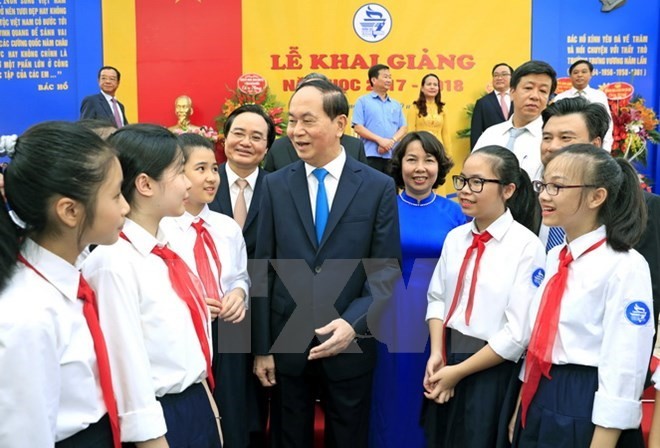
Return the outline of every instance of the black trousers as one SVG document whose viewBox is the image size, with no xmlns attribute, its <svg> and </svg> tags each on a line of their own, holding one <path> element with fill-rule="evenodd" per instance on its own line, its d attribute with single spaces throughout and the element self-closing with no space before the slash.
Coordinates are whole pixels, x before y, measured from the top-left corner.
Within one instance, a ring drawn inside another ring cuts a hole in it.
<svg viewBox="0 0 660 448">
<path fill-rule="evenodd" d="M 368 448 L 369 415 L 371 399 L 372 372 L 357 377 L 339 381 L 332 381 L 323 370 L 321 361 L 313 361 L 308 363 L 302 375 L 298 376 L 290 376 L 276 373 L 277 384 L 274 389 L 271 411 L 271 428 L 272 446 L 280 448 L 308 448 L 313 446 L 314 434 L 314 408 L 317 397 L 320 397 L 325 414 L 325 448 Z"/>
<path fill-rule="evenodd" d="M 388 175 L 390 175 L 390 170 L 391 160 L 379 157 L 367 157 L 367 164 L 371 167 L 375 169 Z"/>
</svg>

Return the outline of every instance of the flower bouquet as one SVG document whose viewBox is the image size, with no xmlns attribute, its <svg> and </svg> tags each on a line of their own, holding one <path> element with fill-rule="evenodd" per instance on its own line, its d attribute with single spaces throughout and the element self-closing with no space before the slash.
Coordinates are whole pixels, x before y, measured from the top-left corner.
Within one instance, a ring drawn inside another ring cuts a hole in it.
<svg viewBox="0 0 660 448">
<path fill-rule="evenodd" d="M 195 126 L 191 126 L 186 128 L 178 128 L 172 131 L 176 134 L 179 135 L 186 133 L 190 133 L 197 134 L 207 139 L 213 143 L 217 143 L 219 139 L 219 135 L 217 131 L 210 127 L 204 126 L 199 127 Z"/>
<path fill-rule="evenodd" d="M 617 157 L 622 157 L 645 166 L 647 162 L 648 144 L 660 144 L 660 133 L 656 130 L 660 122 L 653 110 L 645 106 L 644 99 L 636 95 L 632 100 L 622 100 L 610 101 L 613 124 L 613 135 L 612 156 Z M 640 173 L 640 186 L 645 190 L 651 192 L 651 180 Z"/>
<path fill-rule="evenodd" d="M 216 118 L 216 122 L 220 135 L 220 139 L 224 141 L 223 129 L 229 115 L 237 108 L 245 104 L 256 104 L 261 105 L 274 122 L 277 136 L 284 134 L 286 128 L 286 124 L 283 117 L 284 108 L 284 104 L 277 101 L 276 96 L 270 92 L 270 89 L 266 86 L 260 93 L 254 94 L 246 93 L 238 88 L 234 90 L 229 90 L 231 94 L 222 107 L 221 114 Z"/>
</svg>

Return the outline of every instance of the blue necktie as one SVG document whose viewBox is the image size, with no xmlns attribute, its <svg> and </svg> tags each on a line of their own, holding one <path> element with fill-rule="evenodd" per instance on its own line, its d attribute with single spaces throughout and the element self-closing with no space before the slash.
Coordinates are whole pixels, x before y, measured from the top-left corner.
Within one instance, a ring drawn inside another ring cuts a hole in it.
<svg viewBox="0 0 660 448">
<path fill-rule="evenodd" d="M 565 235 L 565 231 L 560 227 L 550 227 L 549 229 L 547 245 L 545 250 L 548 252 L 554 247 L 563 244 Z"/>
<path fill-rule="evenodd" d="M 509 135 L 509 139 L 506 144 L 506 148 L 507 148 L 512 151 L 513 151 L 515 142 L 517 138 L 527 130 L 526 128 L 515 128 L 513 127 L 508 130 Z"/>
<path fill-rule="evenodd" d="M 321 242 L 328 218 L 329 214 L 329 206 L 324 180 L 328 173 L 327 169 L 321 168 L 317 168 L 312 172 L 318 181 L 318 187 L 316 199 L 315 224 L 318 244 Z"/>
</svg>

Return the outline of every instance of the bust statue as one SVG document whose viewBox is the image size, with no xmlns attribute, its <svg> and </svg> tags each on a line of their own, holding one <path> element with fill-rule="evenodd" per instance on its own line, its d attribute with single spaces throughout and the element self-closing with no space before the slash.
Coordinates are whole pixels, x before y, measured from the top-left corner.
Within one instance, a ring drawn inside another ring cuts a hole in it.
<svg viewBox="0 0 660 448">
<path fill-rule="evenodd" d="M 192 101 L 190 97 L 185 95 L 182 95 L 175 99 L 175 114 L 177 117 L 177 124 L 168 128 L 172 132 L 179 133 L 193 132 L 197 133 L 200 129 L 200 127 L 191 124 L 190 118 L 193 113 Z"/>
</svg>

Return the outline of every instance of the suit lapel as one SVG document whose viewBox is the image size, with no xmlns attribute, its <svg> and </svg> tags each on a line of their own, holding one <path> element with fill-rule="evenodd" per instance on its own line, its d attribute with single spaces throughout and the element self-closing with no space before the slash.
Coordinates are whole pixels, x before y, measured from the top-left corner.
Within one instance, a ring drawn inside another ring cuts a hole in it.
<svg viewBox="0 0 660 448">
<path fill-rule="evenodd" d="M 328 220 L 319 249 L 321 249 L 337 225 L 356 194 L 362 182 L 362 178 L 356 173 L 362 170 L 351 158 L 347 157 L 329 215 Z"/>
<path fill-rule="evenodd" d="M 233 210 L 231 205 L 231 201 L 226 168 L 224 164 L 219 167 L 219 171 L 221 182 L 218 191 L 216 195 L 216 200 L 222 213 L 232 218 L 233 218 Z"/>
<path fill-rule="evenodd" d="M 504 117 L 499 101 L 497 94 L 495 92 L 491 92 L 491 96 L 492 100 L 491 102 L 498 116 L 504 121 L 505 121 L 509 118 L 508 117 Z"/>
<path fill-rule="evenodd" d="M 102 109 L 104 110 L 108 117 L 112 118 L 114 124 L 114 114 L 105 98 L 100 92 L 97 97 Z"/>
<path fill-rule="evenodd" d="M 259 168 L 258 176 L 255 185 L 250 205 L 244 226 L 244 229 L 247 229 L 255 219 L 258 214 L 259 207 L 260 203 L 260 196 L 261 191 L 260 186 L 263 176 L 265 176 L 265 172 Z"/>
<path fill-rule="evenodd" d="M 308 237 L 314 246 L 318 246 L 311 208 L 309 194 L 309 189 L 307 183 L 306 174 L 303 161 L 299 161 L 290 167 L 284 168 L 290 170 L 288 174 L 288 182 L 292 198 L 298 214 Z"/>
</svg>

